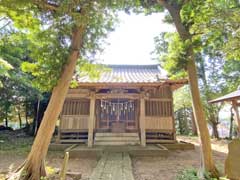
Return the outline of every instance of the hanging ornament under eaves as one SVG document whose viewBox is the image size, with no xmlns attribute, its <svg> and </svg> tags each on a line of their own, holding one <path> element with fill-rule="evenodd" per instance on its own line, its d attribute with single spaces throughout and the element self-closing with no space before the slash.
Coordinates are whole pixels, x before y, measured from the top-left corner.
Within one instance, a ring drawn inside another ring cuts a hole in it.
<svg viewBox="0 0 240 180">
<path fill-rule="evenodd" d="M 133 101 L 120 102 L 120 100 L 117 101 L 119 102 L 114 102 L 114 103 L 110 100 L 101 100 L 100 105 L 100 106 L 104 112 L 105 110 L 107 114 L 108 113 L 113 114 L 113 113 L 117 115 L 117 114 L 121 114 L 123 111 L 124 115 L 127 111 L 129 112 L 134 111 L 135 107 L 134 107 L 135 105 Z"/>
</svg>

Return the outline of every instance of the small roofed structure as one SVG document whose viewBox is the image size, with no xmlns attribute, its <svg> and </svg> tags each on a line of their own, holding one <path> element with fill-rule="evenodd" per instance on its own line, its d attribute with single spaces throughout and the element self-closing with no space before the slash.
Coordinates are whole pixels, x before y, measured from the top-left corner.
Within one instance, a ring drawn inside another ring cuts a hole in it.
<svg viewBox="0 0 240 180">
<path fill-rule="evenodd" d="M 235 91 L 220 97 L 213 100 L 209 101 L 209 103 L 215 103 L 228 101 L 229 102 L 240 100 L 240 89 L 236 91 Z"/>
<path fill-rule="evenodd" d="M 240 105 L 240 88 L 237 88 L 239 89 L 235 91 L 218 98 L 213 100 L 209 101 L 209 103 L 215 103 L 226 102 L 230 102 L 232 105 L 233 111 L 234 109 L 235 118 L 238 128 L 238 135 L 240 135 L 240 117 L 238 108 Z"/>
<path fill-rule="evenodd" d="M 162 71 L 158 65 L 106 65 L 109 70 L 103 71 L 98 79 L 92 79 L 87 75 L 75 78 L 78 82 L 78 87 L 70 89 L 67 94 L 60 118 L 59 136 L 58 141 L 61 143 L 73 143 L 86 142 L 90 148 L 94 145 L 122 145 L 126 143 L 131 144 L 140 144 L 144 146 L 148 143 L 158 142 L 176 142 L 176 138 L 175 125 L 173 113 L 173 101 L 172 92 L 187 83 L 187 79 L 174 80 L 170 80 Z"/>
</svg>

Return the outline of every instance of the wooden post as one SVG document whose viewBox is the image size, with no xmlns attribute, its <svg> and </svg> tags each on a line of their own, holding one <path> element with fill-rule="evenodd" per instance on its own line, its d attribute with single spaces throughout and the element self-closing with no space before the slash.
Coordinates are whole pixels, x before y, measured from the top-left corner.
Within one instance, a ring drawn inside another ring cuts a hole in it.
<svg viewBox="0 0 240 180">
<path fill-rule="evenodd" d="M 240 117 L 238 109 L 237 102 L 238 101 L 234 100 L 233 99 L 232 104 L 235 116 L 235 118 L 238 128 L 238 135 L 240 138 Z"/>
<path fill-rule="evenodd" d="M 170 106 L 171 110 L 170 109 L 171 112 L 172 121 L 173 135 L 173 140 L 176 140 L 176 129 L 175 125 L 174 110 L 173 95 L 173 93 L 170 87 L 168 85 L 168 90 L 170 94 L 169 97 L 170 95 L 171 101 L 171 108 Z"/>
<path fill-rule="evenodd" d="M 69 152 L 65 152 L 64 159 L 60 173 L 60 180 L 66 180 L 66 176 L 67 168 L 69 157 Z"/>
<path fill-rule="evenodd" d="M 141 145 L 145 147 L 146 145 L 146 139 L 145 124 L 145 104 L 144 93 L 141 93 L 140 104 L 140 127 L 141 141 Z"/>
<path fill-rule="evenodd" d="M 88 147 L 92 147 L 93 145 L 93 133 L 95 116 L 95 92 L 91 92 L 90 97 L 90 114 L 88 124 Z"/>
</svg>

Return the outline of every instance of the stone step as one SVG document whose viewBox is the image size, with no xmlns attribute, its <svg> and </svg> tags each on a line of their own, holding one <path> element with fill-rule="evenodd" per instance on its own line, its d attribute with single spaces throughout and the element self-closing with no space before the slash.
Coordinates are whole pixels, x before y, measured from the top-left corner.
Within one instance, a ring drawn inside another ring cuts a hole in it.
<svg viewBox="0 0 240 180">
<path fill-rule="evenodd" d="M 90 175 L 90 180 L 134 180 L 133 171 L 132 166 L 131 159 L 128 153 L 118 153 L 110 152 L 112 153 L 107 153 L 102 155 L 101 159 L 98 161 L 97 165 L 93 171 L 91 177 Z"/>
<path fill-rule="evenodd" d="M 140 144 L 140 141 L 138 133 L 96 133 L 95 136 L 94 141 L 94 145 L 136 145 Z"/>
<path fill-rule="evenodd" d="M 125 137 L 127 136 L 120 137 L 122 136 L 103 136 L 101 137 L 97 136 L 96 138 L 95 136 L 95 141 L 139 141 L 139 137 L 138 136 L 134 137 L 136 136 Z"/>
<path fill-rule="evenodd" d="M 115 136 L 122 137 L 126 137 L 124 136 L 131 137 L 129 136 L 138 137 L 139 136 L 138 133 L 97 133 L 96 132 L 95 137 L 100 137 L 105 136 L 103 137 L 110 136 L 110 137 L 114 136 L 117 137 Z"/>
<path fill-rule="evenodd" d="M 94 145 L 105 145 L 103 146 L 107 145 L 111 145 L 110 146 L 112 145 L 114 146 L 123 145 L 138 145 L 141 143 L 138 141 L 107 141 L 109 142 L 105 141 L 96 141 L 95 140 Z"/>
</svg>

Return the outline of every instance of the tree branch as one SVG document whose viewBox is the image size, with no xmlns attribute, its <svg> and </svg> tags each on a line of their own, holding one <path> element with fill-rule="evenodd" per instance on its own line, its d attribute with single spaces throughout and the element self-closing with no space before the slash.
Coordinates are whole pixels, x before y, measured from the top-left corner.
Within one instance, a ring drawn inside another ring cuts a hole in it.
<svg viewBox="0 0 240 180">
<path fill-rule="evenodd" d="M 0 21 L 7 20 L 7 18 L 6 17 L 2 17 L 1 16 Z"/>
<path fill-rule="evenodd" d="M 2 27 L 1 25 L 0 30 L 2 30 L 3 29 L 11 23 L 11 21 L 6 22 Z"/>
<path fill-rule="evenodd" d="M 56 11 L 58 9 L 59 5 L 52 3 L 51 3 L 47 1 L 39 0 L 35 0 L 35 2 L 34 3 L 41 8 L 44 8 L 51 11 Z"/>
<path fill-rule="evenodd" d="M 187 27 L 186 28 L 182 22 L 180 14 L 181 7 L 177 4 L 177 2 L 168 3 L 170 2 L 167 0 L 158 0 L 158 3 L 167 9 L 170 14 L 172 18 L 176 28 L 179 34 L 183 41 L 184 40 L 191 38 L 191 34 L 188 32 Z"/>
<path fill-rule="evenodd" d="M 48 1 L 49 0 L 35 0 L 35 4 L 39 7 L 43 9 L 46 9 L 53 12 L 57 11 L 60 6 L 60 4 L 53 3 Z M 86 1 L 81 2 L 83 3 L 79 3 L 80 8 L 81 7 L 86 6 L 84 5 L 90 2 L 91 2 L 92 4 L 93 0 L 88 0 Z M 70 8 L 71 10 L 71 12 L 76 12 L 81 14 L 81 9 L 83 8 L 78 9 Z"/>
</svg>

